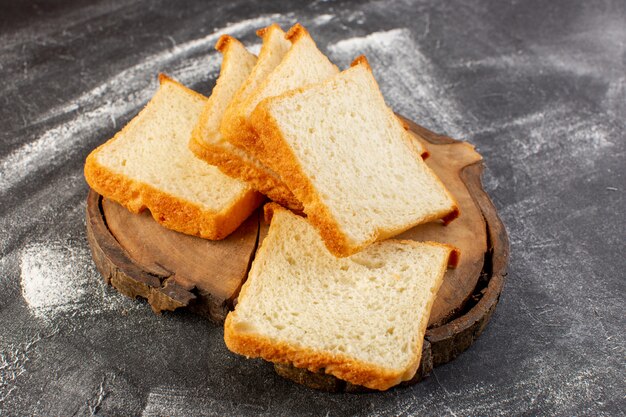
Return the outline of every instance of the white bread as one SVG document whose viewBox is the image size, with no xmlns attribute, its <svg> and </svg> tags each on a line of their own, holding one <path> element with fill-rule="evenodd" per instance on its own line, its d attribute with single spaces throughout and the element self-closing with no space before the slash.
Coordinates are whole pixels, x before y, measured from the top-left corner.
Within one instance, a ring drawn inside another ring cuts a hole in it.
<svg viewBox="0 0 626 417">
<path fill-rule="evenodd" d="M 227 347 L 232 351 L 250 357 L 261 357 L 272 362 L 287 363 L 316 372 L 320 370 L 352 383 L 383 391 L 413 377 L 420 362 L 423 340 L 431 308 L 453 251 L 452 247 L 443 244 L 393 240 L 377 242 L 358 254 L 345 258 L 337 258 L 328 252 L 315 228 L 305 219 L 271 203 L 270 211 L 274 211 L 269 230 L 254 260 L 247 280 L 241 290 L 235 310 L 228 315 L 225 322 L 224 336 Z"/>
<path fill-rule="evenodd" d="M 240 114 L 240 106 L 280 63 L 291 47 L 291 43 L 285 37 L 285 33 L 278 24 L 273 24 L 257 31 L 257 35 L 262 38 L 263 42 L 257 62 L 246 80 L 240 87 L 229 104 L 224 114 L 220 129 L 225 137 L 234 136 L 238 135 L 247 128 L 247 119 Z"/>
<path fill-rule="evenodd" d="M 215 86 L 204 108 L 199 121 L 191 136 L 189 147 L 196 156 L 217 167 L 228 176 L 245 181 L 258 191 L 269 196 L 273 200 L 293 209 L 302 210 L 302 206 L 276 174 L 247 153 L 237 148 L 224 139 L 220 131 L 220 126 L 229 104 L 237 100 L 236 96 L 246 83 L 250 84 L 249 78 L 254 69 L 264 66 L 265 57 L 269 56 L 275 59 L 276 55 L 280 56 L 281 42 L 275 42 L 276 37 L 285 42 L 284 34 L 278 25 L 260 31 L 265 34 L 266 41 L 259 60 L 245 48 L 243 44 L 229 35 L 223 35 L 216 44 L 215 48 L 224 55 L 219 76 Z M 279 33 L 270 37 L 269 31 Z"/>
<path fill-rule="evenodd" d="M 414 145 L 414 141 L 393 113 L 386 105 L 366 60 L 362 57 L 350 68 L 323 83 L 289 92 L 281 96 L 267 99 L 258 105 L 250 120 L 259 135 L 256 147 L 259 158 L 281 176 L 295 195 L 304 205 L 304 211 L 320 232 L 329 250 L 337 256 L 350 256 L 375 241 L 394 236 L 418 224 L 442 218 L 448 222 L 458 215 L 457 205 L 442 183 L 423 161 Z"/>
<path fill-rule="evenodd" d="M 339 72 L 337 67 L 318 49 L 314 41 L 306 29 L 299 24 L 295 24 L 285 36 L 291 43 L 291 47 L 282 60 L 243 101 L 236 106 L 235 112 L 239 121 L 238 124 L 233 125 L 225 120 L 222 125 L 225 138 L 230 142 L 254 155 L 256 151 L 255 146 L 256 132 L 249 122 L 249 117 L 259 102 L 268 97 L 273 97 L 294 89 L 321 82 L 333 76 Z"/>
<path fill-rule="evenodd" d="M 193 136 L 200 142 L 208 145 L 219 144 L 224 142 L 219 130 L 220 125 L 227 107 L 240 87 L 246 80 L 257 62 L 256 56 L 248 51 L 242 43 L 235 38 L 228 35 L 222 35 L 214 46 L 223 56 L 220 73 L 212 92 L 205 105 L 198 124 Z"/>
<path fill-rule="evenodd" d="M 149 208 L 155 220 L 166 227 L 177 231 L 210 239 L 222 239 L 236 229 L 262 201 L 263 197 L 244 183 L 226 176 L 216 168 L 196 158 L 187 147 L 192 130 L 196 125 L 203 109 L 208 99 L 163 75 L 159 75 L 160 88 L 143 110 L 111 139 L 93 151 L 87 158 L 84 171 L 87 182 L 98 193 L 121 204 L 135 214 Z"/>
</svg>

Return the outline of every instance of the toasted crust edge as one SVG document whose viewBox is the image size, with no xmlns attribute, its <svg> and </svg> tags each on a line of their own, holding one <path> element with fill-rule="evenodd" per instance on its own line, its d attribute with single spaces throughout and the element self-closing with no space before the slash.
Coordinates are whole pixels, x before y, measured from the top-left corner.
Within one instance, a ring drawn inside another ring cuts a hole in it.
<svg viewBox="0 0 626 417">
<path fill-rule="evenodd" d="M 434 285 L 434 295 L 429 298 L 418 326 L 418 334 L 422 336 L 417 338 L 413 357 L 405 369 L 398 370 L 390 369 L 355 359 L 346 355 L 333 354 L 300 346 L 295 346 L 285 342 L 272 340 L 268 337 L 252 333 L 238 333 L 234 322 L 237 316 L 237 310 L 229 313 L 225 321 L 224 330 L 224 340 L 229 350 L 247 357 L 260 357 L 271 362 L 291 364 L 296 367 L 307 369 L 313 372 L 318 372 L 323 369 L 325 373 L 330 374 L 340 379 L 369 388 L 379 390 L 386 390 L 404 381 L 410 380 L 415 374 L 420 364 L 422 348 L 429 317 L 438 291 L 442 284 L 447 267 L 450 263 L 454 253 L 459 251 L 450 245 L 429 241 L 424 243 L 448 249 L 447 260 L 443 262 Z M 286 209 L 270 202 L 264 206 L 266 220 L 271 219 L 276 212 Z M 240 299 L 246 296 L 248 283 L 244 283 L 239 295 Z M 397 241 L 414 246 L 420 245 L 417 241 L 399 240 Z M 259 251 L 267 245 L 264 240 Z"/>
<path fill-rule="evenodd" d="M 249 357 L 259 357 L 271 362 L 290 364 L 296 367 L 307 369 L 315 373 L 323 369 L 327 373 L 349 382 L 379 390 L 386 390 L 399 383 L 410 378 L 403 378 L 406 372 L 391 370 L 374 365 L 358 361 L 350 357 L 330 354 L 298 346 L 293 346 L 285 342 L 277 342 L 260 335 L 237 333 L 233 325 L 234 315 L 230 312 L 226 319 L 224 327 L 224 338 L 227 348 L 233 352 Z"/>
<path fill-rule="evenodd" d="M 119 203 L 134 213 L 139 213 L 147 208 L 158 223 L 170 229 L 212 240 L 219 240 L 224 238 L 234 231 L 263 201 L 262 195 L 251 189 L 244 189 L 234 204 L 219 212 L 208 211 L 196 204 L 169 194 L 150 185 L 127 177 L 122 174 L 114 172 L 101 164 L 97 160 L 97 155 L 107 144 L 116 140 L 133 124 L 145 109 L 145 108 L 112 138 L 92 151 L 87 157 L 84 169 L 84 176 L 90 187 L 103 196 Z M 159 83 L 173 83 L 183 88 L 188 92 L 204 100 L 207 98 L 163 74 L 159 74 Z"/>
<path fill-rule="evenodd" d="M 245 181 L 256 190 L 265 195 L 274 201 L 293 210 L 302 211 L 303 209 L 302 203 L 298 200 L 283 182 L 237 155 L 218 145 L 206 143 L 193 135 L 188 146 L 195 156 L 212 165 L 216 166 L 225 174 L 231 177 Z"/>
</svg>

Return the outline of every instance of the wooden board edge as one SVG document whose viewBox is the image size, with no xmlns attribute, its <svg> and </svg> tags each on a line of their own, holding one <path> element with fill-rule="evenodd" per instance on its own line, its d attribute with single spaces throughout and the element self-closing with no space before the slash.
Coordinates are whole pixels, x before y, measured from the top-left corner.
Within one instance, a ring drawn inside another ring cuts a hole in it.
<svg viewBox="0 0 626 417">
<path fill-rule="evenodd" d="M 168 283 L 167 276 L 159 276 L 147 273 L 139 266 L 120 248 L 119 244 L 107 227 L 101 207 L 101 196 L 90 188 L 87 199 L 86 216 L 86 232 L 94 263 L 107 284 L 111 285 L 119 292 L 133 299 L 139 297 L 146 298 L 156 314 L 162 311 L 172 311 L 181 307 L 187 306 L 195 299 L 196 295 L 174 284 Z"/>
<path fill-rule="evenodd" d="M 446 136 L 437 134 L 419 125 L 407 118 L 403 116 L 396 113 L 396 114 L 401 120 L 409 129 L 411 131 L 427 141 L 432 144 L 451 144 L 461 142 L 457 140 Z"/>
<path fill-rule="evenodd" d="M 463 314 L 443 325 L 427 330 L 426 338 L 431 343 L 434 367 L 449 362 L 468 348 L 480 335 L 489 321 L 496 307 L 504 284 L 509 253 L 509 243 L 505 228 L 490 198 L 482 188 L 481 179 L 483 164 L 479 162 L 466 167 L 461 173 L 464 181 L 472 189 L 472 193 L 483 214 L 487 227 L 488 247 L 483 268 L 483 273 L 473 293 L 473 305 L 467 306 Z"/>
</svg>

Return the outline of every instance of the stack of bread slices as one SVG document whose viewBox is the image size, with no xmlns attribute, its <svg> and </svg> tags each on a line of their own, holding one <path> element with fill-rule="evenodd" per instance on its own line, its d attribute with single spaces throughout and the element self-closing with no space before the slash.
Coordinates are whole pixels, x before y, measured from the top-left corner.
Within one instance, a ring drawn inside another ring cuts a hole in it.
<svg viewBox="0 0 626 417">
<path fill-rule="evenodd" d="M 224 34 L 215 46 L 223 55 L 220 75 L 209 99 L 164 76 L 160 76 L 160 87 L 150 102 L 121 132 L 87 156 L 85 176 L 92 189 L 136 212 L 149 209 L 156 221 L 171 229 L 209 239 L 222 239 L 238 227 L 267 198 L 273 201 L 265 205 L 265 219 L 270 222 L 269 232 L 258 250 L 234 311 L 226 318 L 224 334 L 228 349 L 240 354 L 327 373 L 354 384 L 384 390 L 413 377 L 418 366 L 430 310 L 448 265 L 453 266 L 459 254 L 453 247 L 438 243 L 395 240 L 390 238 L 418 224 L 433 221 L 449 222 L 459 214 L 455 200 L 423 160 L 428 151 L 411 135 L 385 102 L 365 56 L 357 57 L 350 68 L 340 72 L 318 48 L 307 30 L 298 23 L 286 33 L 276 23 L 257 32 L 263 43 L 258 57 L 251 53 L 237 39 Z"/>
</svg>

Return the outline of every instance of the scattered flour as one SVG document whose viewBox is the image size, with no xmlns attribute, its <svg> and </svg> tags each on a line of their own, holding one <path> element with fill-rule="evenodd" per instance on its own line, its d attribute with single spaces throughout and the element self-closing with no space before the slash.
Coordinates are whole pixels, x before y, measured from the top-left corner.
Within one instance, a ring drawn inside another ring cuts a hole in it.
<svg viewBox="0 0 626 417">
<path fill-rule="evenodd" d="M 317 26 L 321 26 L 326 24 L 336 17 L 335 16 L 330 14 L 322 14 L 317 16 L 311 21 L 313 25 Z"/>
<path fill-rule="evenodd" d="M 314 394 L 308 398 L 309 404 L 316 404 L 322 409 L 330 410 L 327 414 L 353 414 L 355 410 L 361 410 L 358 414 L 374 416 L 422 415 L 478 415 L 509 416 L 514 409 L 519 414 L 539 415 L 552 414 L 557 410 L 562 414 L 580 413 L 579 406 L 607 398 L 602 389 L 606 379 L 617 375 L 617 371 L 611 370 L 601 373 L 585 368 L 564 368 L 556 355 L 552 355 L 547 362 L 527 363 L 522 376 L 505 375 L 504 378 L 515 378 L 504 383 L 497 383 L 499 377 L 495 376 L 488 381 L 471 381 L 466 378 L 454 387 L 442 385 L 433 374 L 426 381 L 415 386 L 376 394 L 378 398 L 370 407 L 367 414 L 355 396 L 339 394 L 336 399 L 329 402 L 328 397 Z M 228 389 L 209 392 L 183 386 L 156 386 L 149 391 L 142 417 L 160 416 L 215 415 L 231 414 L 284 415 L 287 408 L 292 415 L 304 411 L 296 398 L 286 398 L 282 401 L 271 401 L 265 396 L 256 396 L 245 402 L 234 402 L 229 400 Z M 439 387 L 427 386 L 435 382 Z"/>
<path fill-rule="evenodd" d="M 284 404 L 276 410 L 276 414 L 269 413 L 266 405 L 267 399 L 262 396 L 257 396 L 246 402 L 234 402 L 227 396 L 218 395 L 214 392 L 207 393 L 201 390 L 177 386 L 159 386 L 150 390 L 141 417 L 157 417 L 162 416 L 179 417 L 194 415 L 218 416 L 227 415 L 284 415 Z"/>
<path fill-rule="evenodd" d="M 21 280 L 22 296 L 35 316 L 46 321 L 52 321 L 59 316 L 69 314 L 95 314 L 109 310 L 137 308 L 139 304 L 106 287 L 98 272 L 93 264 L 89 250 L 81 246 L 67 245 L 57 242 L 49 243 L 35 243 L 24 248 L 21 254 Z"/>
<path fill-rule="evenodd" d="M 508 416 L 513 409 L 518 414 L 540 415 L 545 414 L 552 414 L 551 410 L 560 410 L 560 414 L 577 413 L 579 404 L 585 404 L 602 397 L 602 385 L 598 383 L 604 378 L 587 369 L 559 369 L 557 364 L 546 365 L 546 369 L 542 369 L 540 364 L 528 364 L 536 367 L 527 367 L 527 374 L 510 384 L 467 384 L 460 390 L 442 386 L 434 395 L 420 396 L 419 401 L 413 396 L 398 396 L 396 405 L 386 410 L 377 410 L 370 414 L 375 416 L 408 415 L 426 413 L 434 415 L 477 415 Z"/>
<path fill-rule="evenodd" d="M 499 131 L 504 131 L 513 128 L 518 128 L 530 125 L 544 124 L 547 121 L 564 116 L 564 115 L 572 110 L 563 106 L 551 106 L 548 108 L 544 108 L 539 111 L 531 113 L 499 123 L 494 123 L 471 130 L 474 135 L 491 133 Z"/>
<path fill-rule="evenodd" d="M 345 39 L 327 47 L 332 58 L 343 67 L 348 66 L 353 59 L 362 54 L 366 55 L 388 103 L 396 111 L 436 131 L 460 138 L 465 136 L 461 126 L 462 116 L 454 99 L 446 90 L 446 84 L 437 74 L 437 70 L 430 60 L 423 54 L 411 36 L 411 32 L 405 28 L 398 28 L 392 30 L 372 33 L 366 36 Z"/>
</svg>

